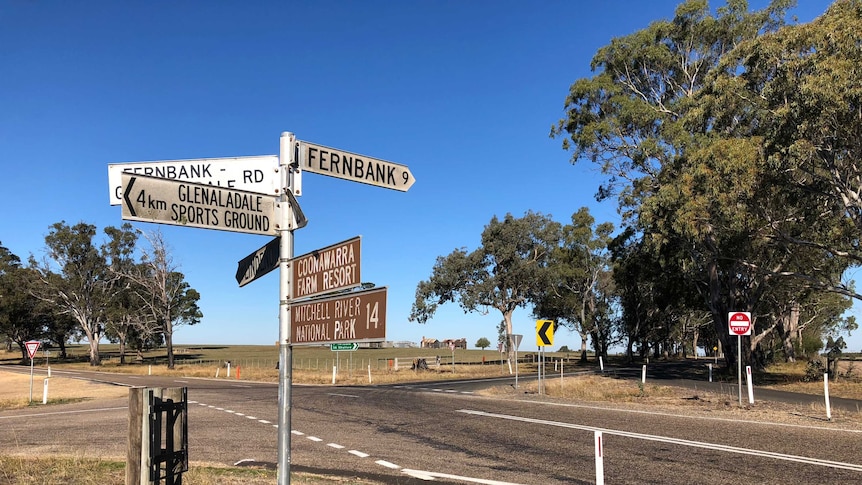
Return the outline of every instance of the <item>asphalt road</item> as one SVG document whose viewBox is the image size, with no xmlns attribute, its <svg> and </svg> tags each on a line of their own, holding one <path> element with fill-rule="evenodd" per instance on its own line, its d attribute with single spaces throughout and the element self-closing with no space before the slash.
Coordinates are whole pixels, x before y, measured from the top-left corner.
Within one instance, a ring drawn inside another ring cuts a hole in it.
<svg viewBox="0 0 862 485">
<path fill-rule="evenodd" d="M 596 431 L 601 431 L 605 483 L 721 484 L 754 483 L 862 483 L 862 430 L 835 430 L 823 425 L 795 426 L 679 416 L 622 409 L 598 405 L 575 405 L 520 397 L 488 398 L 473 393 L 483 382 L 468 382 L 366 387 L 292 386 L 291 470 L 359 477 L 395 484 L 443 483 L 526 484 L 575 484 L 596 482 Z M 277 461 L 277 385 L 228 380 L 113 375 L 81 371 L 76 375 L 126 385 L 157 387 L 188 387 L 191 462 L 240 463 L 274 466 Z M 85 454 L 125 459 L 128 413 L 126 399 L 0 412 L 0 452 Z"/>
</svg>

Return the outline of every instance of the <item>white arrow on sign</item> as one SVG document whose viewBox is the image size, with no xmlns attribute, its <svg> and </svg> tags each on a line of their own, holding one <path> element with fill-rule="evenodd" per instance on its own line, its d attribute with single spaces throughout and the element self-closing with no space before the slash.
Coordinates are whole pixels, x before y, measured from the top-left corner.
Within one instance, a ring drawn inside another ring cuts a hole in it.
<svg viewBox="0 0 862 485">
<path fill-rule="evenodd" d="M 301 170 L 400 191 L 407 191 L 414 183 L 415 179 L 407 166 L 323 146 L 313 144 L 303 141 L 299 141 Z"/>
<path fill-rule="evenodd" d="M 124 172 L 167 179 L 181 180 L 265 194 L 278 195 L 280 182 L 278 170 L 278 157 L 274 155 L 229 158 L 199 159 L 120 163 L 108 164 L 109 195 L 111 205 L 122 205 L 122 186 L 121 174 Z"/>
<path fill-rule="evenodd" d="M 265 235 L 276 235 L 279 229 L 280 207 L 275 197 L 257 193 L 228 189 L 209 185 L 137 175 L 123 172 L 122 177 L 123 200 L 122 209 L 122 219 L 127 220 L 147 222 Z"/>
</svg>

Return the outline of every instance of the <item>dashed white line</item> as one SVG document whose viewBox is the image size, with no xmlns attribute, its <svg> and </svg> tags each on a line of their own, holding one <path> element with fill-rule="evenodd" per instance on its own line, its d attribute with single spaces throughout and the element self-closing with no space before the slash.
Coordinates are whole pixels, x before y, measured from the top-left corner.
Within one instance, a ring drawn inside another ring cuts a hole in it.
<svg viewBox="0 0 862 485">
<path fill-rule="evenodd" d="M 253 416 L 250 416 L 246 415 L 245 417 L 252 420 L 256 420 L 259 419 Z"/>
<path fill-rule="evenodd" d="M 296 430 L 292 430 L 291 433 L 298 436 L 303 436 L 304 434 L 305 433 Z"/>
<path fill-rule="evenodd" d="M 312 441 L 318 442 L 322 442 L 323 441 L 322 439 L 315 436 L 307 436 L 306 438 Z"/>
<path fill-rule="evenodd" d="M 266 424 L 271 424 L 271 422 L 266 420 L 260 419 L 262 420 L 257 420 L 261 423 Z"/>
<path fill-rule="evenodd" d="M 363 452 L 356 450 L 349 450 L 348 453 L 352 454 L 361 458 L 367 458 L 369 455 Z"/>
<path fill-rule="evenodd" d="M 376 460 L 375 463 L 388 468 L 393 469 L 398 469 L 402 468 L 400 466 L 384 460 Z"/>
<path fill-rule="evenodd" d="M 345 447 L 339 444 L 335 443 L 328 443 L 327 446 L 337 449 L 344 449 Z"/>
<path fill-rule="evenodd" d="M 468 477 L 421 470 L 402 469 L 402 473 L 423 480 L 432 481 L 436 478 L 443 478 L 452 479 L 460 481 L 488 485 L 519 485 L 514 483 Z"/>
</svg>

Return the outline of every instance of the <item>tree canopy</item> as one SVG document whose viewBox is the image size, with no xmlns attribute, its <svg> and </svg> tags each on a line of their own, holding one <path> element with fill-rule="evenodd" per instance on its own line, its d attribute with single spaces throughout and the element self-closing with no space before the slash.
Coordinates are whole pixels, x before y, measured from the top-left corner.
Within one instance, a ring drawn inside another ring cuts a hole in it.
<svg viewBox="0 0 862 485">
<path fill-rule="evenodd" d="M 496 310 L 502 314 L 507 336 L 512 334 L 512 315 L 516 308 L 524 307 L 538 296 L 548 285 L 548 265 L 552 254 L 560 239 L 560 225 L 547 216 L 529 211 L 522 218 L 508 214 L 501 220 L 494 216 L 481 234 L 481 246 L 470 252 L 463 248 L 457 249 L 448 255 L 437 258 L 430 278 L 418 284 L 409 320 L 424 323 L 433 316 L 439 305 L 449 302 L 457 302 L 465 312 Z M 514 345 L 509 340 L 506 345 L 510 352 L 514 352 Z"/>
<path fill-rule="evenodd" d="M 698 322 L 697 308 L 710 312 L 714 334 L 728 351 L 736 343 L 728 337 L 726 318 L 728 311 L 752 311 L 756 330 L 745 349 L 756 357 L 767 358 L 762 342 L 795 332 L 795 323 L 826 308 L 847 309 L 848 303 L 814 297 L 817 292 L 830 291 L 857 297 L 850 282 L 840 281 L 849 266 L 858 263 L 858 201 L 859 93 L 854 67 L 859 65 L 860 1 L 841 0 L 810 25 L 786 25 L 785 20 L 794 1 L 774 0 L 764 9 L 750 12 L 745 0 L 732 0 L 712 14 L 706 1 L 691 0 L 679 5 L 672 20 L 655 21 L 643 30 L 614 40 L 597 52 L 591 64 L 596 75 L 575 81 L 566 100 L 566 117 L 551 130 L 572 153 L 572 163 L 596 163 L 607 177 L 596 193 L 598 198 L 617 197 L 627 230 L 622 233 L 615 270 L 640 277 L 639 288 L 620 279 L 624 327 L 645 336 L 658 315 L 678 321 Z M 692 292 L 670 292 L 675 287 L 693 288 L 701 303 L 691 299 Z"/>
</svg>

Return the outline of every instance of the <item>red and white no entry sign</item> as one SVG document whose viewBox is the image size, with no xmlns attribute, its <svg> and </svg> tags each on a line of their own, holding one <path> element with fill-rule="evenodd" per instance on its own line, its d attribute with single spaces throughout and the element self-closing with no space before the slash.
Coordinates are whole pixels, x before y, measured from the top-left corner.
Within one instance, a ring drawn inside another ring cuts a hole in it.
<svg viewBox="0 0 862 485">
<path fill-rule="evenodd" d="M 728 320 L 730 335 L 751 335 L 752 331 L 751 316 L 750 312 L 730 312 L 728 315 Z"/>
</svg>

